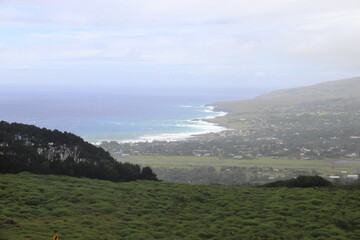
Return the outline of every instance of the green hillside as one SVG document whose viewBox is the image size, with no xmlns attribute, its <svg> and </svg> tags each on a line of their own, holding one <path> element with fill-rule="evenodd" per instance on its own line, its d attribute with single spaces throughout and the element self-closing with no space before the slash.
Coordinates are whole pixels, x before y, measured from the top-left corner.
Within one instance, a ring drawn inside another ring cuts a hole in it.
<svg viewBox="0 0 360 240">
<path fill-rule="evenodd" d="M 326 82 L 310 86 L 279 90 L 264 94 L 250 100 L 244 100 L 220 102 L 212 104 L 215 107 L 228 112 L 232 115 L 241 114 L 263 112 L 261 111 L 269 112 L 276 110 L 284 110 L 281 108 L 284 108 L 306 103 L 324 103 L 339 100 L 360 99 L 360 77 L 355 78 L 340 80 Z"/>
<path fill-rule="evenodd" d="M 282 90 L 274 91 L 270 93 L 261 95 L 257 99 L 281 98 L 285 98 L 300 97 L 304 99 L 320 99 L 343 98 L 360 98 L 360 91 L 359 93 L 360 86 L 360 76 L 355 78 L 346 79 L 342 80 L 330 81 L 317 84 L 312 86 L 308 86 Z"/>
<path fill-rule="evenodd" d="M 55 232 L 61 235 L 61 240 L 72 239 L 102 240 L 135 239 L 258 239 L 360 239 L 360 214 L 359 210 L 360 190 L 352 189 L 318 188 L 314 189 L 286 188 L 241 188 L 221 186 L 206 186 L 177 184 L 149 181 L 119 182 L 51 175 L 38 175 L 27 173 L 0 175 L 0 239 L 5 240 L 34 239 L 51 239 Z"/>
</svg>

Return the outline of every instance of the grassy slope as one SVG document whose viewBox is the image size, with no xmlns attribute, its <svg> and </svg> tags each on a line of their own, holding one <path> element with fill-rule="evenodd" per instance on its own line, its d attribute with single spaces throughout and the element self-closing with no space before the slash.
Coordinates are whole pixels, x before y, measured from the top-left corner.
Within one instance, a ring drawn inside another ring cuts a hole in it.
<svg viewBox="0 0 360 240">
<path fill-rule="evenodd" d="M 265 94 L 259 96 L 254 99 L 248 100 L 233 101 L 219 102 L 212 105 L 229 112 L 233 115 L 242 114 L 247 114 L 251 113 L 255 114 L 259 112 L 267 112 L 278 108 L 289 107 L 297 104 L 309 102 L 327 101 L 333 99 L 360 98 L 360 92 L 357 90 L 360 89 L 360 77 L 355 78 L 326 82 L 311 86 L 280 90 L 275 91 Z"/>
<path fill-rule="evenodd" d="M 8 174 L 0 175 L 0 239 L 50 239 L 55 231 L 59 232 L 64 239 L 212 239 L 360 239 L 360 214 L 359 210 L 360 190 L 331 189 L 286 189 L 240 188 L 220 186 L 202 186 L 143 181 L 126 183 L 117 183 L 106 181 L 48 175 L 48 176 L 24 173 L 15 175 Z M 8 219 L 14 220 L 16 225 L 4 223 Z"/>
</svg>

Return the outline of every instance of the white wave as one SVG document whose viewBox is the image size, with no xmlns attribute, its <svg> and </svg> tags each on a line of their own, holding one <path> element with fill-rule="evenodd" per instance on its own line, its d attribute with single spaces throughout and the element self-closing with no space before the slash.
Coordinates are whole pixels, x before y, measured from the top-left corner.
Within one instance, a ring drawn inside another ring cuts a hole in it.
<svg viewBox="0 0 360 240">
<path fill-rule="evenodd" d="M 218 117 L 227 115 L 227 113 L 222 111 L 214 111 L 214 107 L 212 106 L 204 106 L 206 109 L 200 111 L 206 113 L 210 113 L 211 115 L 206 116 L 202 119 L 210 119 Z"/>
<path fill-rule="evenodd" d="M 205 121 L 205 120 L 227 115 L 227 113 L 222 111 L 218 112 L 213 111 L 214 107 L 210 106 L 206 106 L 207 110 L 203 110 L 213 114 L 201 119 L 187 120 L 181 121 L 187 123 L 181 123 L 174 125 L 177 127 L 181 127 L 190 128 L 194 131 L 189 132 L 169 133 L 150 134 L 143 136 L 136 140 L 130 142 L 142 142 L 146 141 L 150 142 L 155 141 L 180 141 L 187 140 L 197 135 L 209 133 L 213 133 L 220 132 L 224 131 L 228 129 L 217 124 Z M 121 142 L 126 142 L 125 140 Z"/>
<path fill-rule="evenodd" d="M 198 130 L 203 130 L 201 131 L 188 132 L 172 133 L 151 134 L 143 136 L 138 139 L 137 142 L 142 142 L 149 141 L 147 142 L 160 141 L 165 141 L 169 142 L 174 141 L 182 141 L 190 139 L 195 136 L 197 135 L 209 133 L 214 132 L 220 132 L 228 129 L 223 127 L 214 125 L 215 126 L 208 127 L 210 126 L 204 127 L 199 127 L 198 125 Z M 133 141 L 136 142 L 136 141 L 137 140 Z"/>
<path fill-rule="evenodd" d="M 128 139 L 114 140 L 120 143 L 130 143 L 142 142 L 165 141 L 169 142 L 174 141 L 182 141 L 190 139 L 195 136 L 201 134 L 221 132 L 228 129 L 217 124 L 205 121 L 207 119 L 211 119 L 222 116 L 224 116 L 228 113 L 222 111 L 218 112 L 212 111 L 215 109 L 211 106 L 200 106 L 207 108 L 203 111 L 212 114 L 201 119 L 197 119 L 189 120 L 178 121 L 178 123 L 173 125 L 175 127 L 180 127 L 189 129 L 190 131 L 185 132 L 165 133 L 160 133 L 148 134 L 132 139 Z M 103 141 L 110 141 L 109 140 L 104 140 L 97 140 L 95 144 L 99 145 Z M 194 106 L 184 105 L 179 107 L 196 107 Z M 172 126 L 172 124 L 164 124 L 168 126 Z"/>
<path fill-rule="evenodd" d="M 197 106 L 187 105 L 183 105 L 178 107 L 185 108 L 192 108 Z"/>
<path fill-rule="evenodd" d="M 221 112 L 212 112 L 215 114 L 211 116 L 208 116 L 202 119 L 210 119 L 218 117 L 225 116 L 227 115 L 227 112 L 219 111 Z"/>
<path fill-rule="evenodd" d="M 173 126 L 181 128 L 191 128 L 196 127 L 192 124 L 177 124 L 173 125 Z"/>
<path fill-rule="evenodd" d="M 209 109 L 204 109 L 206 110 L 202 110 L 201 112 L 210 113 L 215 113 L 213 111 Z"/>
<path fill-rule="evenodd" d="M 109 124 L 118 125 L 124 125 L 126 123 L 122 122 L 112 122 Z"/>
<path fill-rule="evenodd" d="M 209 123 L 202 120 L 194 120 L 194 125 L 183 125 L 186 126 L 191 126 L 192 131 L 188 132 L 166 133 L 157 133 L 144 135 L 137 138 L 131 139 L 124 139 L 118 140 L 110 139 L 112 140 L 106 139 L 100 139 L 95 142 L 92 142 L 92 144 L 99 145 L 104 141 L 115 141 L 121 143 L 130 143 L 143 142 L 164 141 L 168 142 L 177 141 L 181 141 L 188 140 L 197 135 L 209 133 L 214 133 L 223 131 L 228 129 L 213 123 Z"/>
</svg>

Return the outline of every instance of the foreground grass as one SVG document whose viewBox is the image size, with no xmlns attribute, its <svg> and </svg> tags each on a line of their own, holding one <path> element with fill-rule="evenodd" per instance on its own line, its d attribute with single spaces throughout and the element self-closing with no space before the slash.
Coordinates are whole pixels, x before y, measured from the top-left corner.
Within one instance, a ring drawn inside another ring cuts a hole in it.
<svg viewBox="0 0 360 240">
<path fill-rule="evenodd" d="M 16 175 L 8 174 L 0 175 L 0 239 L 16 240 L 21 239 L 51 239 L 55 231 L 60 234 L 62 239 L 172 239 L 360 239 L 360 190 L 328 188 L 314 189 L 294 189 L 241 188 L 221 186 L 203 186 L 144 181 L 125 183 L 116 183 L 107 181 L 84 179 L 61 176 L 22 173 Z M 17 224 L 9 224 L 8 220 L 12 220 Z"/>
</svg>

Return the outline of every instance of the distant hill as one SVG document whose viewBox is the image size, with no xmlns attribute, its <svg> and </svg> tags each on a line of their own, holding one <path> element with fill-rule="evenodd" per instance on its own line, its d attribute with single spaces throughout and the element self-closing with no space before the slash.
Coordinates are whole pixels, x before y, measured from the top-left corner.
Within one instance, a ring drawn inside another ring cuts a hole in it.
<svg viewBox="0 0 360 240">
<path fill-rule="evenodd" d="M 109 153 L 102 149 L 86 142 L 82 138 L 71 133 L 54 130 L 42 129 L 35 126 L 16 123 L 8 123 L 2 120 L 0 123 L 0 173 L 16 173 L 26 171 L 45 174 L 56 174 L 100 179 L 116 181 L 130 181 L 140 179 L 157 180 L 156 176 L 149 167 L 142 168 L 138 165 L 127 163 L 121 163 L 112 158 Z"/>
<path fill-rule="evenodd" d="M 260 95 L 257 99 L 282 98 L 301 98 L 305 100 L 310 99 L 321 99 L 344 98 L 360 98 L 360 76 L 355 78 L 346 79 L 342 80 L 330 81 L 321 83 L 311 86 L 300 87 L 296 88 L 286 89 L 274 91 L 266 94 Z"/>
<path fill-rule="evenodd" d="M 235 114 L 273 110 L 275 108 L 293 106 L 299 104 L 309 103 L 328 102 L 340 100 L 356 99 L 360 99 L 360 76 L 355 78 L 325 82 L 311 86 L 301 87 L 274 91 L 266 94 L 261 95 L 253 99 L 249 100 L 219 102 L 212 104 L 214 106 L 219 109 Z"/>
<path fill-rule="evenodd" d="M 208 120 L 225 126 L 232 130 L 221 133 L 227 145 L 222 151 L 234 156 L 266 156 L 274 158 L 285 158 L 309 160 L 324 159 L 338 159 L 347 158 L 360 159 L 360 82 L 360 77 L 348 79 L 326 82 L 310 86 L 274 91 L 249 100 L 221 102 L 213 104 L 216 108 L 230 113 L 224 116 Z M 236 146 L 230 151 L 231 146 Z"/>
</svg>

